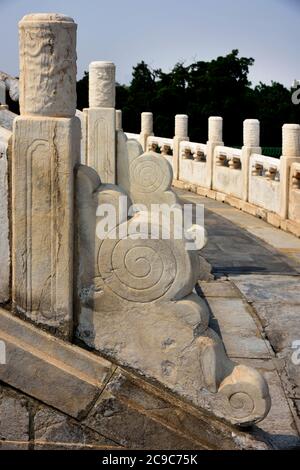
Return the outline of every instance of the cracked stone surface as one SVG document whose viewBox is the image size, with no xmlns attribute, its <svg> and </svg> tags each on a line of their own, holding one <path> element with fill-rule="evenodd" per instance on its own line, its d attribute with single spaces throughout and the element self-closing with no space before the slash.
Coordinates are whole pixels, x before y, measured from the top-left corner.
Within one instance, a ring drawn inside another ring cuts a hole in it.
<svg viewBox="0 0 300 470">
<path fill-rule="evenodd" d="M 300 308 L 300 241 L 296 237 L 269 226 L 266 222 L 216 201 L 180 191 L 180 196 L 188 201 L 205 205 L 206 221 L 205 225 L 208 232 L 208 244 L 202 253 L 213 266 L 213 273 L 219 281 L 207 282 L 200 282 L 199 294 L 206 299 L 211 311 L 210 326 L 221 334 L 227 351 L 230 357 L 257 368 L 263 372 L 268 381 L 272 399 L 272 407 L 268 417 L 259 425 L 260 431 L 267 433 L 273 445 L 279 448 L 291 448 L 300 446 L 299 434 L 300 426 L 299 400 L 300 396 L 300 366 L 293 362 L 293 343 L 300 340 L 300 324 L 299 320 Z"/>
<path fill-rule="evenodd" d="M 29 441 L 29 413 L 27 401 L 24 399 L 19 399 L 18 395 L 12 391 L 8 390 L 1 386 L 0 387 L 0 441 L 20 441 L 24 443 Z"/>
</svg>

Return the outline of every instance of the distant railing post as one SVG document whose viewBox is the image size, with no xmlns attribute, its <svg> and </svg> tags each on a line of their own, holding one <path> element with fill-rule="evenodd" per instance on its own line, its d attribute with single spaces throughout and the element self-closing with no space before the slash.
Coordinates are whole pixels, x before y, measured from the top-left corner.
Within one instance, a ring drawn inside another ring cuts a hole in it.
<svg viewBox="0 0 300 470">
<path fill-rule="evenodd" d="M 260 146 L 260 124 L 259 120 L 255 119 L 248 119 L 244 121 L 243 128 L 243 134 L 242 161 L 243 189 L 243 201 L 249 201 L 249 181 L 251 169 L 250 166 L 250 157 L 252 153 L 261 154 L 262 150 Z"/>
<path fill-rule="evenodd" d="M 281 188 L 280 211 L 280 215 L 282 219 L 288 219 L 289 194 L 289 188 L 290 170 L 292 163 L 296 162 L 300 160 L 300 125 L 296 124 L 286 124 L 283 126 L 282 143 L 282 155 L 280 161 L 280 180 Z"/>
<path fill-rule="evenodd" d="M 175 134 L 173 142 L 173 171 L 174 175 L 173 175 L 176 180 L 180 179 L 179 171 L 180 151 L 180 143 L 184 141 L 189 141 L 188 132 L 188 115 L 175 115 Z"/>
<path fill-rule="evenodd" d="M 5 105 L 6 103 L 6 87 L 4 82 L 2 81 L 0 81 L 0 105 Z"/>
<path fill-rule="evenodd" d="M 140 142 L 145 153 L 147 150 L 147 138 L 154 135 L 153 130 L 153 114 L 150 112 L 143 112 L 141 115 L 141 125 Z"/>
<path fill-rule="evenodd" d="M 123 130 L 122 125 L 122 111 L 120 110 L 116 110 L 116 131 L 121 131 Z"/>
<path fill-rule="evenodd" d="M 213 116 L 209 118 L 208 127 L 208 131 L 207 154 L 207 173 L 206 178 L 207 184 L 207 188 L 212 189 L 213 185 L 213 176 L 214 160 L 214 156 L 215 146 L 224 146 L 223 139 L 223 118 L 221 117 Z"/>
<path fill-rule="evenodd" d="M 85 117 L 87 125 L 87 164 L 97 171 L 103 183 L 107 183 L 115 184 L 116 178 L 116 124 L 115 101 L 115 65 L 111 62 L 98 61 L 90 63 L 89 72 L 89 108 L 84 110 Z"/>
</svg>

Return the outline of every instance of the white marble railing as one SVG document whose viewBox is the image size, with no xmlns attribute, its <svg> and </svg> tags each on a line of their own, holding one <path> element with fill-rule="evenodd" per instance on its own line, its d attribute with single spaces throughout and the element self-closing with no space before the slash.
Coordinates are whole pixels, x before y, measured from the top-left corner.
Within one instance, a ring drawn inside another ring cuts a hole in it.
<svg viewBox="0 0 300 470">
<path fill-rule="evenodd" d="M 203 144 L 186 141 L 180 142 L 180 157 L 179 168 L 180 180 L 188 182 L 205 187 L 207 186 L 206 170 L 207 162 L 207 146 Z"/>
<path fill-rule="evenodd" d="M 149 151 L 153 151 L 158 153 L 162 156 L 167 159 L 172 167 L 173 169 L 173 140 L 171 139 L 153 136 L 148 136 L 146 142 L 146 149 Z"/>
<path fill-rule="evenodd" d="M 242 163 L 242 154 L 241 150 L 222 146 L 217 146 L 214 151 L 213 166 L 213 176 L 212 189 L 227 194 L 234 196 L 241 199 L 243 198 L 243 184 Z"/>
<path fill-rule="evenodd" d="M 275 213 L 280 214 L 280 196 L 281 198 L 280 189 L 280 161 L 281 160 L 261 155 L 253 154 L 250 157 L 249 180 L 249 202 L 253 204 Z"/>
<path fill-rule="evenodd" d="M 290 188 L 289 199 L 288 216 L 290 220 L 296 221 L 300 221 L 300 163 L 295 162 L 291 165 L 290 180 Z"/>
<path fill-rule="evenodd" d="M 126 133 L 126 135 L 128 139 L 132 139 L 139 140 L 140 135 L 139 134 L 131 133 Z"/>
<path fill-rule="evenodd" d="M 172 165 L 174 176 L 174 184 L 181 183 L 189 189 L 196 190 L 201 194 L 234 204 L 241 209 L 265 218 L 275 225 L 291 231 L 300 237 L 300 125 L 283 125 L 283 147 L 281 159 L 277 159 L 261 155 L 261 149 L 259 145 L 259 122 L 255 120 L 246 120 L 244 126 L 244 144 L 241 150 L 224 146 L 222 132 L 222 118 L 212 116 L 209 120 L 209 134 L 207 144 L 194 142 L 190 142 L 188 136 L 187 116 L 183 115 L 176 116 L 175 135 L 173 139 L 153 135 L 153 117 L 151 113 L 143 113 L 141 133 L 126 133 L 127 138 L 138 140 L 145 151 L 155 151 L 158 157 L 163 157 Z M 88 140 L 84 135 L 85 125 L 83 125 L 82 140 L 82 156 L 88 152 L 83 143 Z M 122 129 L 121 114 L 118 110 L 118 128 Z M 84 114 L 78 111 L 77 115 L 82 119 Z"/>
<path fill-rule="evenodd" d="M 260 140 L 260 122 L 252 119 L 244 121 L 244 140 L 242 149 L 238 149 L 224 146 L 222 131 L 222 117 L 211 117 L 209 121 L 208 144 L 190 142 L 188 136 L 188 117 L 184 115 L 178 115 L 175 119 L 175 135 L 173 139 L 154 136 L 153 131 L 153 117 L 151 113 L 143 113 L 141 134 L 126 134 L 139 140 L 142 144 L 145 151 L 152 150 L 166 158 L 173 168 L 175 185 L 181 183 L 189 189 L 196 190 L 201 194 L 234 204 L 241 209 L 264 218 L 274 225 L 290 231 L 300 237 L 300 125 L 283 125 L 283 151 L 280 159 L 261 155 Z"/>
</svg>

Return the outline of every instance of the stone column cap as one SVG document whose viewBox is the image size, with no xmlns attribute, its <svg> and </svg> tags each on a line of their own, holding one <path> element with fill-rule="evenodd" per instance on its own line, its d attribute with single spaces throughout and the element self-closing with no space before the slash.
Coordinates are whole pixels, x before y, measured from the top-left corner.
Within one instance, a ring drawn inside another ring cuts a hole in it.
<svg viewBox="0 0 300 470">
<path fill-rule="evenodd" d="M 19 23 L 28 22 L 33 23 L 31 22 L 36 22 L 40 23 L 45 22 L 47 23 L 52 22 L 62 22 L 75 24 L 74 20 L 70 17 L 62 14 L 52 13 L 31 13 L 33 14 L 28 14 L 23 17 L 20 21 Z"/>
<path fill-rule="evenodd" d="M 298 130 L 299 130 L 300 126 L 299 124 L 284 124 L 283 127 L 283 129 Z"/>
<path fill-rule="evenodd" d="M 246 119 L 245 118 L 244 123 L 249 123 L 249 124 L 251 123 L 260 124 L 260 121 L 257 119 L 253 119 L 249 118 L 251 119 Z"/>
<path fill-rule="evenodd" d="M 114 62 L 110 61 L 92 61 L 89 65 L 90 68 L 109 67 L 109 66 L 113 68 L 115 67 L 115 66 Z"/>
</svg>

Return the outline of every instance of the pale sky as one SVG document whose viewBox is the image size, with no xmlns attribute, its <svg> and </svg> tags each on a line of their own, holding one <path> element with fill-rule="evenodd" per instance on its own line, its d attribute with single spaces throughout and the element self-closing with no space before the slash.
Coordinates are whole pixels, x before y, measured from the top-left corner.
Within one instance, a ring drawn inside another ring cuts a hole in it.
<svg viewBox="0 0 300 470">
<path fill-rule="evenodd" d="M 0 69 L 13 75 L 18 75 L 18 22 L 25 14 L 33 12 L 50 12 L 63 13 L 74 18 L 78 25 L 78 79 L 92 60 L 113 60 L 117 67 L 117 80 L 122 83 L 129 83 L 131 76 L 132 67 L 142 60 L 154 68 L 161 68 L 168 72 L 177 61 L 185 61 L 186 66 L 195 60 L 209 60 L 228 53 L 233 49 L 239 49 L 241 55 L 255 58 L 255 64 L 251 71 L 250 78 L 253 83 L 278 81 L 290 87 L 294 79 L 300 79 L 300 0 L 129 0 L 0 0 L 1 39 L 0 44 Z"/>
</svg>

